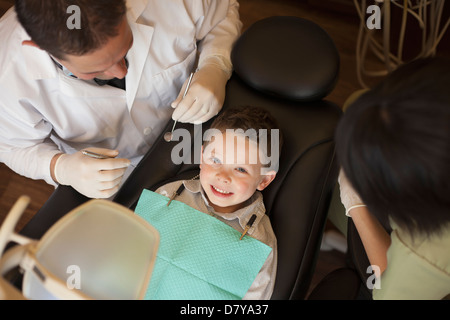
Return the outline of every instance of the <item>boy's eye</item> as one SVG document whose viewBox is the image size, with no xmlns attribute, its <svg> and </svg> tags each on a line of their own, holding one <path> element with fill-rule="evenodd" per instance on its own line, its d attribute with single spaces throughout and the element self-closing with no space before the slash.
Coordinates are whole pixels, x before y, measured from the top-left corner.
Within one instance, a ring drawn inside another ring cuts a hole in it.
<svg viewBox="0 0 450 320">
<path fill-rule="evenodd" d="M 248 172 L 244 169 L 245 168 L 240 167 L 236 168 L 237 171 L 241 173 L 246 173 Z"/>
<path fill-rule="evenodd" d="M 221 162 L 218 158 L 214 157 L 211 157 L 210 160 L 211 163 L 216 164 L 220 164 Z"/>
</svg>

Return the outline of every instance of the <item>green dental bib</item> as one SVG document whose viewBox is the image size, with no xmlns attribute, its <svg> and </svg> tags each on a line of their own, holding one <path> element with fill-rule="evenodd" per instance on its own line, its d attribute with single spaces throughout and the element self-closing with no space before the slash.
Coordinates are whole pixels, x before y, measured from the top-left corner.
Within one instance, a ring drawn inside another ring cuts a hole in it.
<svg viewBox="0 0 450 320">
<path fill-rule="evenodd" d="M 219 300 L 242 299 L 250 287 L 272 249 L 265 244 L 249 236 L 239 240 L 241 233 L 219 220 L 209 215 L 199 211 L 179 201 L 174 200 L 167 206 L 168 198 L 164 196 L 148 190 L 143 190 L 135 210 L 136 214 L 143 218 L 160 232 L 160 243 L 155 264 L 145 298 L 153 300 Z"/>
</svg>

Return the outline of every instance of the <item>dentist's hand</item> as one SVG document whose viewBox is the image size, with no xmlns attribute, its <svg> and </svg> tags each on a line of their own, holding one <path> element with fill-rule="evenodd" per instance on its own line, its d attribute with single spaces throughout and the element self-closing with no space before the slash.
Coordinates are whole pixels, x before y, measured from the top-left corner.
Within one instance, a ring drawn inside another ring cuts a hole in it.
<svg viewBox="0 0 450 320">
<path fill-rule="evenodd" d="M 118 154 L 118 150 L 114 150 L 99 148 L 88 148 L 87 150 L 107 156 L 112 158 L 104 159 L 97 159 L 84 155 L 80 151 L 73 154 L 61 154 L 54 156 L 57 157 L 53 172 L 55 181 L 62 185 L 69 185 L 82 194 L 91 198 L 108 198 L 115 194 L 119 189 L 119 185 L 127 168 L 130 164 L 129 159 L 115 158 Z"/>
<path fill-rule="evenodd" d="M 222 108 L 225 97 L 225 87 L 230 75 L 215 64 L 205 64 L 202 68 L 197 71 L 194 75 L 190 86 L 185 97 L 183 95 L 187 84 L 187 80 L 184 84 L 177 99 L 170 105 L 175 109 L 172 115 L 172 119 L 180 122 L 184 122 L 196 124 L 204 123 L 216 115 Z"/>
</svg>

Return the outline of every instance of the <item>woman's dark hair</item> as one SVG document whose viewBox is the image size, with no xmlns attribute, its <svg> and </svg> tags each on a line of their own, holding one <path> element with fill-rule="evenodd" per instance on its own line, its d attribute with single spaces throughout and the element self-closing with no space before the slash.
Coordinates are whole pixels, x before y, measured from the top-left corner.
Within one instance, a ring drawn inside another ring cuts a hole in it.
<svg viewBox="0 0 450 320">
<path fill-rule="evenodd" d="M 364 94 L 349 107 L 338 125 L 336 133 L 336 145 L 338 159 L 348 179 L 370 211 L 382 222 L 391 217 L 394 222 L 411 233 L 417 232 L 429 234 L 438 232 L 450 222 L 450 60 L 442 58 L 427 58 L 414 61 L 401 66 L 376 87 Z"/>
<path fill-rule="evenodd" d="M 126 7 L 125 0 L 42 0 L 38 1 L 34 0 L 15 0 L 15 8 L 17 15 L 19 21 L 33 41 L 42 49 L 59 59 L 64 59 L 65 54 L 78 55 L 82 55 L 100 48 L 109 38 L 117 36 L 118 32 L 117 28 L 123 19 L 126 13 Z M 68 21 L 75 12 L 67 9 L 71 6 L 77 6 L 80 18 L 80 28 L 69 28 Z"/>
</svg>

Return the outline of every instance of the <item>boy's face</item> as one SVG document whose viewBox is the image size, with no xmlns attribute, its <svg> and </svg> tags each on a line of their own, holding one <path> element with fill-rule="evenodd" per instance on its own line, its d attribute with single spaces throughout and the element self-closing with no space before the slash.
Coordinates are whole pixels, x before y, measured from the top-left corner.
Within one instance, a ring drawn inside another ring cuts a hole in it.
<svg viewBox="0 0 450 320">
<path fill-rule="evenodd" d="M 275 171 L 271 171 L 266 174 L 261 174 L 262 165 L 260 163 L 258 155 L 258 146 L 256 142 L 251 141 L 239 134 L 227 132 L 217 136 L 209 144 L 202 148 L 202 154 L 200 168 L 200 181 L 203 188 L 211 205 L 217 212 L 226 213 L 231 213 L 243 207 L 246 201 L 253 195 L 256 190 L 262 190 L 269 185 L 276 175 Z"/>
</svg>

